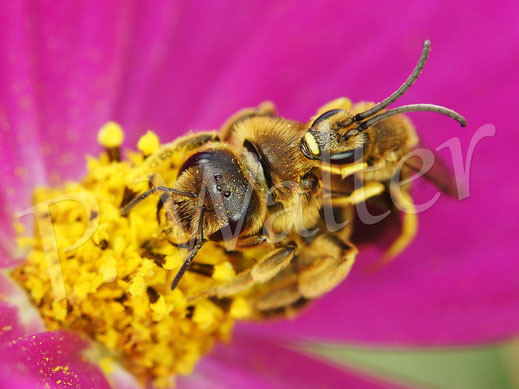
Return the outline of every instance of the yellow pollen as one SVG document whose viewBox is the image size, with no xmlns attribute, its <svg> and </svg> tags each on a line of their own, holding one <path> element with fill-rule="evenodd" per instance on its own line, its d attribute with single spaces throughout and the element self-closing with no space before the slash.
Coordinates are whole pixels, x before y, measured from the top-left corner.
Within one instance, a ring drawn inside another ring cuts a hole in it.
<svg viewBox="0 0 519 389">
<path fill-rule="evenodd" d="M 233 267 L 232 266 L 229 262 L 223 262 L 223 263 L 215 265 L 214 268 L 214 272 L 212 276 L 213 279 L 217 281 L 229 281 L 234 278 L 236 274 Z"/>
<path fill-rule="evenodd" d="M 99 365 L 102 371 L 106 374 L 111 374 L 114 370 L 113 359 L 109 357 L 104 357 L 99 361 Z"/>
<path fill-rule="evenodd" d="M 194 260 L 214 269 L 207 275 L 188 271 L 174 291 L 170 289 L 171 283 L 186 255 L 186 250 L 181 250 L 169 242 L 167 219 L 163 213 L 160 224 L 156 217 L 158 195 L 151 196 L 137 205 L 127 216 L 122 216 L 120 210 L 128 184 L 128 177 L 142 177 L 138 170 L 146 159 L 146 155 L 158 148 L 158 137 L 149 131 L 139 142 L 139 151 L 129 151 L 125 160 L 113 160 L 104 152 L 98 157 L 87 157 L 87 175 L 79 182 L 69 182 L 58 188 L 40 187 L 33 192 L 33 203 L 38 204 L 67 195 L 76 201 L 65 200 L 52 203 L 44 216 L 51 222 L 57 250 L 53 257 L 57 259 L 66 297 L 56 301 L 49 275 L 49 261 L 44 246 L 53 236 L 43 236 L 37 228 L 33 235 L 18 238 L 19 245 L 28 252 L 26 262 L 12 271 L 11 277 L 25 289 L 42 316 L 48 330 L 64 329 L 83 333 L 113 352 L 117 359 L 144 384 L 151 382 L 158 387 L 168 386 L 175 375 L 191 373 L 199 359 L 210 351 L 214 344 L 229 339 L 235 319 L 250 318 L 251 310 L 247 301 L 241 297 L 221 302 L 200 296 L 202 290 L 210 290 L 236 277 L 236 269 L 243 269 L 250 259 L 236 253 L 231 257 L 217 243 L 207 242 Z M 98 141 L 107 148 L 119 147 L 124 137 L 121 127 L 110 121 L 99 132 Z M 182 158 L 178 158 L 178 165 L 160 167 L 156 170 L 168 184 L 173 184 Z M 98 362 L 104 371 L 112 371 L 112 360 L 104 359 Z M 90 228 L 91 232 L 81 244 L 74 246 Z M 93 200 L 97 207 L 83 200 L 85 196 Z M 135 194 L 141 191 L 130 187 Z"/>
<path fill-rule="evenodd" d="M 98 135 L 98 142 L 106 148 L 110 148 L 119 147 L 122 143 L 124 139 L 124 134 L 122 129 L 118 123 L 110 121 L 99 130 Z"/>
<path fill-rule="evenodd" d="M 244 298 L 238 297 L 233 302 L 231 306 L 230 313 L 231 317 L 235 318 L 236 319 L 244 319 L 250 316 L 251 314 L 251 308 L 247 301 Z"/>
<path fill-rule="evenodd" d="M 140 138 L 138 142 L 137 147 L 144 155 L 149 155 L 153 153 L 158 149 L 160 145 L 158 136 L 153 132 L 151 131 L 147 131 L 147 133 L 141 137 Z"/>
</svg>

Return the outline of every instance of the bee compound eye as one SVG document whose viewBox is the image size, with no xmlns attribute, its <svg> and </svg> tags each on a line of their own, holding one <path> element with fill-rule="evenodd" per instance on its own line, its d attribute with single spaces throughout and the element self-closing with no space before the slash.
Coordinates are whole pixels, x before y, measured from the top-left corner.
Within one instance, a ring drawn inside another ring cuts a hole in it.
<svg viewBox="0 0 519 389">
<path fill-rule="evenodd" d="M 202 151 L 196 153 L 192 155 L 186 160 L 184 162 L 179 169 L 177 176 L 179 176 L 186 170 L 192 167 L 200 166 L 205 164 L 210 161 L 214 153 L 206 151 Z"/>
<path fill-rule="evenodd" d="M 341 109 L 335 109 L 326 112 L 322 114 L 314 120 L 314 121 L 311 126 L 311 128 L 316 126 L 325 120 L 329 118 L 342 111 L 344 111 Z"/>
<path fill-rule="evenodd" d="M 360 147 L 352 150 L 349 150 L 335 154 L 330 155 L 330 164 L 348 164 L 356 162 L 362 159 L 364 155 L 364 147 Z"/>
</svg>

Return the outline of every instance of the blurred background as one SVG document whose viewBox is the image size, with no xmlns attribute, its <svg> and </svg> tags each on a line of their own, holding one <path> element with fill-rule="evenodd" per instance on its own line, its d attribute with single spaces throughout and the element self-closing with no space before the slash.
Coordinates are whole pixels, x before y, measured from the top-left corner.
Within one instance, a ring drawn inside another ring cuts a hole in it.
<svg viewBox="0 0 519 389">
<path fill-rule="evenodd" d="M 257 2 L 231 1 L 106 1 L 12 1 L 3 2 L 0 13 L 0 129 L 14 129 L 15 137 L 1 136 L 0 170 L 3 184 L 27 189 L 25 193 L 2 193 L 2 215 L 10 214 L 36 183 L 57 183 L 82 176 L 78 163 L 86 153 L 99 152 L 94 132 L 110 119 L 121 123 L 126 132 L 125 146 L 135 147 L 136 141 L 148 128 L 157 132 L 164 143 L 192 129 L 215 129 L 235 111 L 270 99 L 282 116 L 306 122 L 322 104 L 343 95 L 355 101 L 380 101 L 391 93 L 407 78 L 418 60 L 425 38 L 433 44 L 423 75 L 397 104 L 432 103 L 452 108 L 465 116 L 470 126 L 464 129 L 442 116 L 420 112 L 410 115 L 424 144 L 434 150 L 453 137 L 459 139 L 464 161 L 474 136 L 483 125 L 491 124 L 496 132 L 475 145 L 470 170 L 470 197 L 461 201 L 444 198 L 421 216 L 418 238 L 394 263 L 375 275 L 366 273 L 369 263 L 379 253 L 376 247 L 366 247 L 347 281 L 292 322 L 238 325 L 238 333 L 253 336 L 266 335 L 290 348 L 386 386 L 432 388 L 519 388 L 519 274 L 515 233 L 518 226 L 516 203 L 519 193 L 515 160 L 518 131 L 513 104 L 517 100 L 519 57 L 519 7 L 517 1 L 403 1 L 379 2 L 326 1 L 318 2 L 272 1 Z M 6 173 L 23 164 L 38 175 L 29 186 L 26 174 L 12 176 Z M 414 191 L 418 199 L 430 199 L 432 188 L 421 182 Z M 442 150 L 440 156 L 451 164 L 450 152 Z"/>
</svg>

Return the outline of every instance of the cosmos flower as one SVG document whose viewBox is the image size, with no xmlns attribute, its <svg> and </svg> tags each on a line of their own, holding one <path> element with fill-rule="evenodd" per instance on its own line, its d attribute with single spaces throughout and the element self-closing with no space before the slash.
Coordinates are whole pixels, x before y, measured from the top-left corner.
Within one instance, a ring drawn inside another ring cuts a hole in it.
<svg viewBox="0 0 519 389">
<path fill-rule="evenodd" d="M 382 100 L 406 78 L 425 38 L 431 40 L 433 48 L 423 76 L 399 103 L 431 102 L 454 108 L 465 116 L 470 125 L 464 130 L 442 117 L 426 114 L 411 115 L 424 144 L 435 150 L 454 136 L 461 141 L 463 162 L 476 130 L 489 123 L 496 128 L 495 136 L 483 138 L 475 147 L 470 167 L 470 196 L 460 201 L 441 197 L 432 208 L 420 215 L 420 231 L 414 242 L 394 263 L 374 275 L 366 271 L 377 249 L 369 246 L 362 252 L 348 280 L 307 309 L 296 320 L 238 325 L 231 345 L 220 346 L 200 363 L 193 374 L 179 381 L 180 387 L 198 387 L 211 382 L 213 387 L 227 387 L 230 381 L 241 387 L 288 386 L 370 387 L 389 386 L 298 354 L 290 346 L 304 339 L 391 345 L 459 345 L 501 340 L 516 334 L 519 327 L 519 272 L 514 232 L 518 222 L 514 212 L 519 186 L 508 182 L 516 167 L 507 161 L 519 139 L 516 131 L 510 131 L 515 120 L 509 107 L 517 88 L 508 76 L 517 70 L 518 30 L 505 22 L 518 11 L 516 3 L 493 6 L 445 1 L 427 4 L 406 1 L 358 6 L 341 2 L 306 4 L 272 1 L 251 6 L 243 2 L 127 2 L 7 1 L 0 10 L 0 187 L 0 264 L 4 269 L 16 265 L 12 214 L 27 207 L 34 187 L 82 177 L 85 171 L 84 155 L 100 152 L 95 132 L 110 119 L 121 123 L 126 132 L 125 145 L 133 148 L 147 129 L 153 129 L 164 142 L 193 129 L 216 128 L 233 112 L 269 99 L 275 103 L 282 116 L 305 121 L 325 102 L 344 94 L 353 100 Z M 108 387 L 108 380 L 83 352 L 89 341 L 67 332 L 46 332 L 24 296 L 2 277 L 0 289 L 0 386 L 49 387 Z M 419 182 L 414 193 L 424 202 L 431 197 L 431 187 Z M 438 153 L 447 161 L 452 157 L 446 148 Z"/>
</svg>

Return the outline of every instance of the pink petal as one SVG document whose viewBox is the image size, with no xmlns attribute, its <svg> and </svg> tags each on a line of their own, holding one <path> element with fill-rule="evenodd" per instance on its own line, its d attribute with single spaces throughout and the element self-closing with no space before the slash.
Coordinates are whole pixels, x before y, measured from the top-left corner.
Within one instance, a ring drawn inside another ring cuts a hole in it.
<svg viewBox="0 0 519 389">
<path fill-rule="evenodd" d="M 11 340 L 22 336 L 24 332 L 23 326 L 19 323 L 18 318 L 18 312 L 16 308 L 0 300 L 0 344 L 4 343 Z"/>
<path fill-rule="evenodd" d="M 249 334 L 245 336 L 235 336 L 231 346 L 221 346 L 214 350 L 213 355 L 202 360 L 192 376 L 178 378 L 178 389 L 201 388 L 199 387 L 224 388 L 280 388 L 391 388 L 402 387 L 363 376 L 358 373 L 341 369 L 290 350 L 281 343 L 276 343 Z"/>
<path fill-rule="evenodd" d="M 44 326 L 40 316 L 36 308 L 31 305 L 25 291 L 22 290 L 5 276 L 0 273 L 0 344 L 22 336 L 33 334 L 44 330 Z"/>
<path fill-rule="evenodd" d="M 129 131 L 127 143 L 132 145 L 145 128 L 155 128 L 166 141 L 192 127 L 214 128 L 236 109 L 267 99 L 275 101 L 281 114 L 305 121 L 323 102 L 341 95 L 377 101 L 385 97 L 407 77 L 418 56 L 423 39 L 431 39 L 433 48 L 423 76 L 399 103 L 432 102 L 454 108 L 466 116 L 470 127 L 461 130 L 450 120 L 427 113 L 412 116 L 425 143 L 434 149 L 452 136 L 460 136 L 465 151 L 472 135 L 481 125 L 491 122 L 498 128 L 496 137 L 483 139 L 473 156 L 470 198 L 459 202 L 443 199 L 430 210 L 420 215 L 421 228 L 417 240 L 396 262 L 376 275 L 365 275 L 367 257 L 360 257 L 349 280 L 295 322 L 259 328 L 271 331 L 356 341 L 403 343 L 461 343 L 496 339 L 516 333 L 519 326 L 519 269 L 515 262 L 516 198 L 519 193 L 513 156 L 519 140 L 519 132 L 511 130 L 517 121 L 509 102 L 515 101 L 518 84 L 513 75 L 518 66 L 519 31 L 511 19 L 518 11 L 516 2 L 467 4 L 445 1 L 426 4 L 406 1 L 362 3 L 361 8 L 340 1 L 302 6 L 297 3 L 262 3 L 252 9 L 240 2 L 226 4 L 181 2 L 156 8 L 146 3 L 74 3 L 57 1 L 30 9 L 23 2 L 13 2 L 0 9 L 0 27 L 9 33 L 0 43 L 0 57 L 6 64 L 0 67 L 0 106 L 7 119 L 0 117 L 0 128 L 10 130 L 0 143 L 0 185 L 8 190 L 0 194 L 0 240 L 14 206 L 23 207 L 30 185 L 46 180 L 54 170 L 67 177 L 78 176 L 82 170 L 81 154 L 97 150 L 94 131 L 107 119 L 120 120 Z M 21 164 L 29 169 L 26 174 L 13 174 Z M 68 165 L 69 153 L 75 153 L 75 163 Z M 443 150 L 440 155 L 449 160 L 449 154 Z"/>
<path fill-rule="evenodd" d="M 0 346 L 0 387 L 20 387 L 20 379 L 23 379 L 22 383 L 29 386 L 24 387 L 43 387 L 47 385 L 51 388 L 109 388 L 107 381 L 97 367 L 86 360 L 80 353 L 86 346 L 86 342 L 75 334 L 59 331 L 54 332 L 45 332 L 36 335 L 18 339 L 6 345 Z"/>
</svg>

